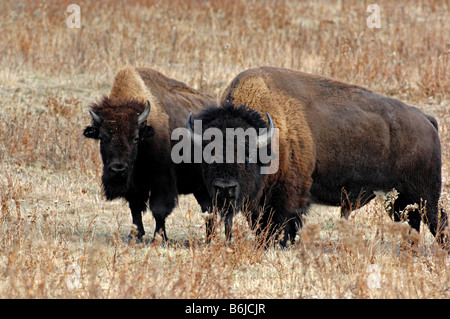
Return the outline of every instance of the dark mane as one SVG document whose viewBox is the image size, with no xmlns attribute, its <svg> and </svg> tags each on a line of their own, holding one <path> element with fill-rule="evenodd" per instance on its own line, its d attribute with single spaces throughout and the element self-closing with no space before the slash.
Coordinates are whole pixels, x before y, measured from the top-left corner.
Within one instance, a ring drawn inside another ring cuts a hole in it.
<svg viewBox="0 0 450 319">
<path fill-rule="evenodd" d="M 217 119 L 222 119 L 231 117 L 234 118 L 239 118 L 243 120 L 253 127 L 258 128 L 263 128 L 267 127 L 267 124 L 256 110 L 250 109 L 247 105 L 243 105 L 237 106 L 233 103 L 228 101 L 223 103 L 220 107 L 215 106 L 211 106 L 206 108 L 199 113 L 195 118 L 200 118 L 204 121 L 208 123 Z"/>
<path fill-rule="evenodd" d="M 103 98 L 98 102 L 92 104 L 91 108 L 94 112 L 102 117 L 107 118 L 114 117 L 118 114 L 125 114 L 135 115 L 139 114 L 145 110 L 146 104 L 142 101 L 137 99 L 131 98 L 111 98 L 107 96 L 103 96 Z"/>
<path fill-rule="evenodd" d="M 118 133 L 122 136 L 131 136 L 134 132 L 137 119 L 139 114 L 145 110 L 146 104 L 139 100 L 131 98 L 112 98 L 104 96 L 100 101 L 91 105 L 91 109 L 102 118 L 104 122 L 103 126 L 111 131 Z M 99 125 L 93 121 L 91 122 L 94 126 Z"/>
</svg>

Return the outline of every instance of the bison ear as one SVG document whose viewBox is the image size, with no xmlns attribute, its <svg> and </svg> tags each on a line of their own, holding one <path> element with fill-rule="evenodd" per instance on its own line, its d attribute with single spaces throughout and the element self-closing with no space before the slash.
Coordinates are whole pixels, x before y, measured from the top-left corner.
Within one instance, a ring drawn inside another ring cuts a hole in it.
<svg viewBox="0 0 450 319">
<path fill-rule="evenodd" d="M 153 127 L 145 125 L 145 126 L 142 127 L 139 132 L 139 137 L 142 141 L 143 140 L 153 136 L 154 135 L 154 131 Z"/>
<path fill-rule="evenodd" d="M 84 129 L 83 134 L 83 135 L 87 138 L 99 139 L 99 127 L 97 126 L 88 126 Z"/>
</svg>

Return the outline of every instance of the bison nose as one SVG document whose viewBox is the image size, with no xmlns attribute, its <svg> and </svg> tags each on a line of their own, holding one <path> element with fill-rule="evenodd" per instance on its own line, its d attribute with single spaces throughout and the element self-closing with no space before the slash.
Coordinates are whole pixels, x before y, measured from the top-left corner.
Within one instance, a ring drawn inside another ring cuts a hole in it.
<svg viewBox="0 0 450 319">
<path fill-rule="evenodd" d="M 128 167 L 128 165 L 127 164 L 117 163 L 112 163 L 109 165 L 109 169 L 115 173 L 121 173 L 125 172 Z"/>
<path fill-rule="evenodd" d="M 238 198 L 239 194 L 239 184 L 235 181 L 222 179 L 218 179 L 213 182 L 213 187 L 215 191 L 215 194 L 221 197 L 230 198 Z"/>
</svg>

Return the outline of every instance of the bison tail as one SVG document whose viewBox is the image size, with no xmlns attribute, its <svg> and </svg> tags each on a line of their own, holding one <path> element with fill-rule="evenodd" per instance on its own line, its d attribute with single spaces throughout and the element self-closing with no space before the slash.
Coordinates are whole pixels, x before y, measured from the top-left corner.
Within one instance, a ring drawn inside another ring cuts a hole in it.
<svg viewBox="0 0 450 319">
<path fill-rule="evenodd" d="M 438 132 L 438 123 L 437 121 L 433 116 L 426 114 L 427 119 L 428 119 Z"/>
</svg>

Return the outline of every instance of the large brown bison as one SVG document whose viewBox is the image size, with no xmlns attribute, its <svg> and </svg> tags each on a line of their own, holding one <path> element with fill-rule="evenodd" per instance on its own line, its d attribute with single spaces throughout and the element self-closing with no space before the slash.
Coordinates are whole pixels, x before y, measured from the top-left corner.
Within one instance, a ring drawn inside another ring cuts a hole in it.
<svg viewBox="0 0 450 319">
<path fill-rule="evenodd" d="M 165 219 L 172 211 L 176 204 L 178 194 L 194 193 L 204 212 L 211 203 L 210 199 L 202 197 L 205 192 L 202 180 L 194 164 L 174 164 L 171 158 L 171 133 L 173 129 L 184 125 L 188 112 L 197 112 L 206 106 L 217 104 L 211 96 L 193 89 L 181 82 L 171 79 L 152 69 L 127 66 L 117 72 L 110 94 L 91 106 L 90 113 L 93 123 L 84 129 L 84 136 L 100 140 L 100 150 L 104 166 L 102 180 L 105 195 L 107 199 L 124 198 L 128 201 L 132 216 L 133 224 L 137 226 L 136 238 L 140 240 L 145 233 L 142 221 L 142 215 L 148 204 L 156 221 L 155 236 L 158 232 L 166 241 Z"/>
<path fill-rule="evenodd" d="M 362 206 L 372 199 L 375 191 L 390 191 L 394 188 L 400 193 L 394 205 L 394 219 L 399 220 L 401 211 L 409 204 L 426 203 L 425 220 L 434 236 L 438 235 L 448 223 L 445 212 L 438 209 L 441 187 L 441 151 L 436 120 L 415 107 L 409 106 L 398 100 L 379 95 L 364 88 L 323 77 L 281 68 L 263 67 L 243 71 L 231 83 L 222 95 L 220 107 L 211 107 L 194 116 L 194 120 L 201 120 L 203 131 L 214 126 L 225 132 L 226 128 L 270 127 L 271 132 L 275 126 L 279 131 L 279 148 L 273 151 L 279 160 L 279 170 L 273 174 L 262 175 L 259 161 L 240 163 L 202 163 L 202 173 L 209 195 L 221 207 L 227 233 L 231 231 L 232 215 L 246 204 L 249 222 L 273 233 L 282 230 L 281 245 L 294 237 L 301 224 L 301 214 L 305 213 L 309 203 L 317 203 L 342 206 L 344 212 L 357 202 Z M 407 221 L 418 232 L 422 217 L 419 210 L 408 211 Z M 196 122 L 189 117 L 186 127 L 191 131 L 190 137 L 198 145 L 202 137 L 193 129 Z M 270 147 L 271 133 L 258 136 L 258 147 Z M 446 239 L 442 235 L 437 237 L 442 244 Z M 267 112 L 270 125 L 264 121 Z"/>
</svg>

